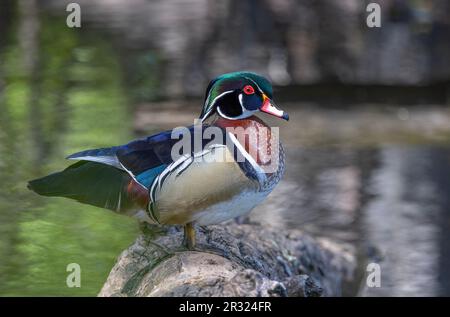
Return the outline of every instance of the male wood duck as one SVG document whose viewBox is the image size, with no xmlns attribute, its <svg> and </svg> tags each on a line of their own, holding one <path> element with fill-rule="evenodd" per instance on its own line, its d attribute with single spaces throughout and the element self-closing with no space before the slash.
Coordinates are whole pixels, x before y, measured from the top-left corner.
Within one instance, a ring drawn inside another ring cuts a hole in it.
<svg viewBox="0 0 450 317">
<path fill-rule="evenodd" d="M 260 75 L 248 72 L 235 72 L 222 75 L 211 81 L 207 87 L 204 105 L 200 116 L 202 133 L 213 126 L 223 132 L 224 138 L 217 137 L 213 142 L 202 136 L 202 148 L 174 157 L 172 150 L 179 140 L 173 137 L 174 130 L 166 131 L 119 146 L 88 150 L 70 155 L 68 159 L 79 161 L 64 170 L 29 182 L 28 187 L 40 195 L 65 197 L 132 216 L 152 224 L 184 225 L 184 242 L 188 249 L 195 248 L 195 233 L 194 224 L 205 225 L 216 224 L 235 217 L 247 214 L 267 196 L 283 176 L 285 164 L 283 148 L 277 137 L 265 123 L 253 114 L 259 111 L 287 120 L 288 114 L 276 107 L 272 100 L 272 87 L 269 81 Z M 236 136 L 237 127 L 249 132 L 244 139 Z M 193 136 L 196 125 L 186 128 Z"/>
</svg>

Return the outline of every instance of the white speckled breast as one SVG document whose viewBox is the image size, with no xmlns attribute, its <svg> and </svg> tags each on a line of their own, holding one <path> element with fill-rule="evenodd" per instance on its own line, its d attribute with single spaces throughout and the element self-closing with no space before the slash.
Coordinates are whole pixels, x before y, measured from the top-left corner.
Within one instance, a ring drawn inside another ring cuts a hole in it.
<svg viewBox="0 0 450 317">
<path fill-rule="evenodd" d="M 261 191 L 266 192 L 266 191 L 271 192 L 275 186 L 279 183 L 284 174 L 285 168 L 285 154 L 284 149 L 280 141 L 279 145 L 278 166 L 276 172 L 266 174 L 266 180 L 261 187 Z"/>
</svg>

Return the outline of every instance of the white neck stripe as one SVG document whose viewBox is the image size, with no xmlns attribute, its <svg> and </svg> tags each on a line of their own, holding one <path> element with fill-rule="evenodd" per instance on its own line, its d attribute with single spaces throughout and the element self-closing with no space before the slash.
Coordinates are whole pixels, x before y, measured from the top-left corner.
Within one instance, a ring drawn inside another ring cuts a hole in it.
<svg viewBox="0 0 450 317">
<path fill-rule="evenodd" d="M 207 117 L 212 110 L 214 105 L 218 99 L 222 97 L 227 94 L 232 93 L 235 91 L 233 90 L 228 90 L 230 91 L 226 91 L 214 98 L 210 106 L 209 105 L 209 109 L 202 118 L 199 119 L 203 120 Z M 211 91 L 208 95 L 208 97 L 204 105 L 204 107 L 208 104 L 210 97 Z"/>
</svg>

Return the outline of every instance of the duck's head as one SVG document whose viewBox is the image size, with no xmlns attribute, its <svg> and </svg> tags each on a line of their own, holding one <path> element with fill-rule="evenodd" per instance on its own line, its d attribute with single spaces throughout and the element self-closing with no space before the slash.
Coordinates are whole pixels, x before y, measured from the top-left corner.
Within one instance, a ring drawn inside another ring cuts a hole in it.
<svg viewBox="0 0 450 317">
<path fill-rule="evenodd" d="M 258 111 L 264 112 L 289 121 L 289 117 L 287 113 L 277 108 L 272 100 L 273 96 L 272 85 L 267 79 L 257 74 L 249 72 L 234 72 L 221 75 L 210 82 L 207 88 L 204 105 L 200 117 L 202 121 L 216 113 L 221 117 L 231 120 L 236 120 L 248 118 Z"/>
</svg>

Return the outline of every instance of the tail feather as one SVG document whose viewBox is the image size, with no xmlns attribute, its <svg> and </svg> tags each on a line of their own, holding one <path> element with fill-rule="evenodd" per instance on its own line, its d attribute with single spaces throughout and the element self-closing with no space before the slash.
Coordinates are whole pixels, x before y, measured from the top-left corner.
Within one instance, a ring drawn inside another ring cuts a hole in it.
<svg viewBox="0 0 450 317">
<path fill-rule="evenodd" d="M 124 171 L 111 166 L 95 162 L 83 161 L 79 161 L 63 170 L 38 179 L 33 180 L 28 183 L 28 188 L 37 193 L 44 196 L 53 196 L 70 198 L 80 202 L 112 210 L 121 212 L 136 208 L 135 203 L 128 197 L 127 186 L 131 182 L 131 177 Z"/>
</svg>

